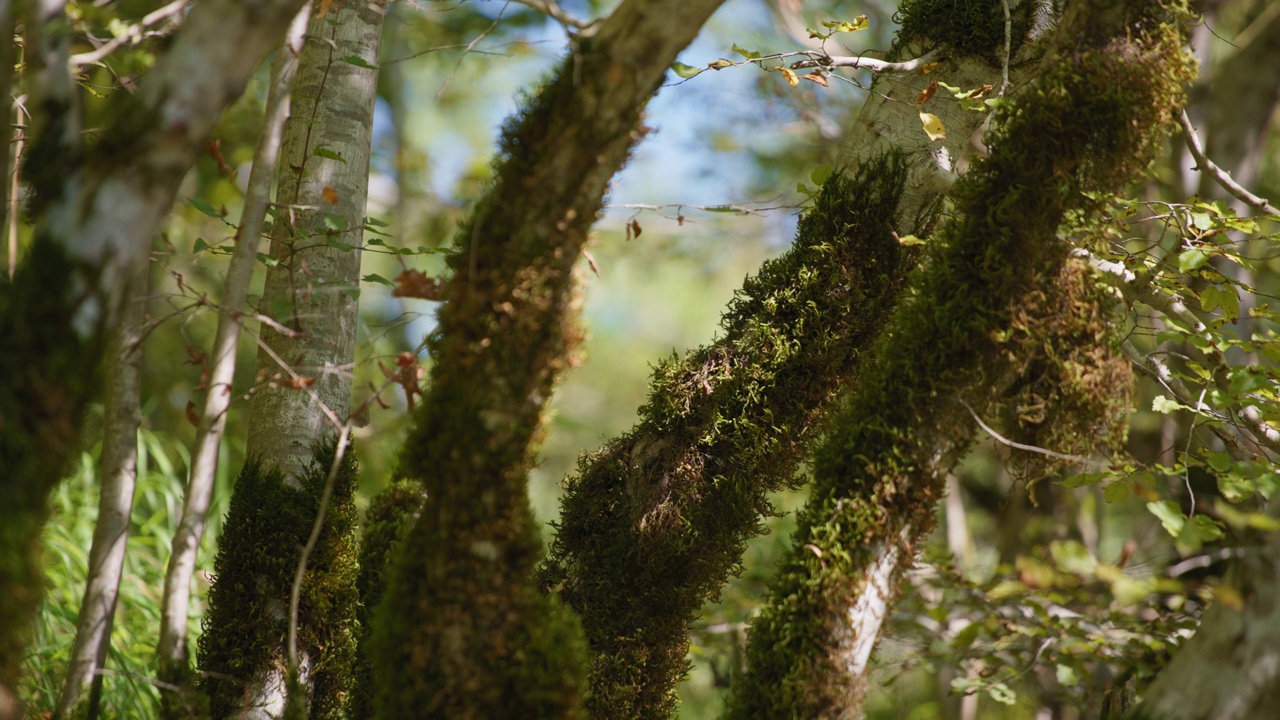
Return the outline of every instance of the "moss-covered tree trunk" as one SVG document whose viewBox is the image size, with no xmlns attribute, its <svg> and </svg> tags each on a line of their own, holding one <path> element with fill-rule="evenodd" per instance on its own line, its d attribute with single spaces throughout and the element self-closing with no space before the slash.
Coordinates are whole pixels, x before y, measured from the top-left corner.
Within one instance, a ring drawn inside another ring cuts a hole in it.
<svg viewBox="0 0 1280 720">
<path fill-rule="evenodd" d="M 676 687 L 687 671 L 688 628 L 703 604 L 714 597 L 739 563 L 745 541 L 760 531 L 760 519 L 771 512 L 767 494 L 792 485 L 799 465 L 812 449 L 834 401 L 853 381 L 859 361 L 879 334 L 919 253 L 902 246 L 898 237 L 930 235 L 942 195 L 954 181 L 956 166 L 988 114 L 940 97 L 922 108 L 918 99 L 936 81 L 971 90 L 1001 83 L 1005 25 L 1000 3 L 987 2 L 936 24 L 926 10 L 906 14 L 899 44 L 889 59 L 909 64 L 875 79 L 868 102 L 852 127 L 836 172 L 801 222 L 793 250 L 749 280 L 723 319 L 724 338 L 659 367 L 636 428 L 584 460 L 568 482 L 558 533 L 538 578 L 581 614 L 592 654 L 588 708 L 593 717 L 663 718 L 674 712 Z M 1030 5 L 1015 10 L 1010 82 L 1023 85 L 1033 66 L 1026 61 Z M 922 131 L 920 110 L 935 114 L 948 130 L 944 139 L 934 142 Z M 913 60 L 929 52 L 941 61 L 925 75 Z"/>
<path fill-rule="evenodd" d="M 1016 319 L 1036 290 L 1054 282 L 1068 249 L 1056 236 L 1064 212 L 1088 203 L 1081 191 L 1110 189 L 1141 171 L 1179 103 L 1189 70 L 1182 48 L 1185 15 L 1156 1 L 1083 0 L 1070 5 L 1035 82 L 999 111 L 987 139 L 991 154 L 978 160 L 953 190 L 956 215 L 932 239 L 914 298 L 899 310 L 854 396 L 815 459 L 813 492 L 800 520 L 792 551 L 772 589 L 769 604 L 751 627 L 747 672 L 734 685 L 729 718 L 842 718 L 858 716 L 863 690 L 862 677 L 901 576 L 934 522 L 935 503 L 943 491 L 946 473 L 969 445 L 975 425 L 970 408 L 982 413 L 1012 384 L 1021 360 L 1004 351 L 998 338 L 1017 329 Z"/>
<path fill-rule="evenodd" d="M 281 327 L 263 327 L 257 374 L 266 381 L 254 391 L 247 451 L 250 461 L 240 476 L 214 568 L 217 580 L 210 596 L 210 615 L 200 642 L 199 660 L 214 717 L 266 718 L 284 716 L 289 693 L 305 692 L 311 717 L 342 717 L 349 699 L 355 635 L 355 573 L 357 554 L 353 536 L 354 469 L 343 469 L 332 491 L 316 556 L 308 563 L 297 620 L 297 683 L 290 689 L 289 624 L 294 575 L 314 521 L 333 454 L 333 439 L 348 421 L 355 345 L 360 262 L 384 8 L 372 3 L 324 4 L 311 19 L 301 54 L 283 137 L 269 267 L 260 310 Z M 328 448 L 323 456 L 315 453 L 321 442 Z"/>
<path fill-rule="evenodd" d="M 302 0 L 272 0 L 250 4 L 234 0 L 211 0 L 194 6 L 177 36 L 139 84 L 139 94 L 117 93 L 106 111 L 113 120 L 90 148 L 81 147 L 73 90 L 63 49 L 40 59 L 52 74 L 48 82 L 39 79 L 28 106 L 38 119 L 26 164 L 34 198 L 29 208 L 35 223 L 32 243 L 12 281 L 0 287 L 0 336 L 6 339 L 0 359 L 0 465 L 6 469 L 0 483 L 0 579 L 0 707 L 8 703 L 40 592 L 39 534 L 45 520 L 47 498 L 72 456 L 84 407 L 97 392 L 96 379 L 108 329 L 114 325 L 134 270 L 142 261 L 183 174 L 190 167 L 223 108 L 238 95 L 259 60 L 277 40 Z M 27 27 L 67 45 L 71 29 L 59 2 L 28 3 Z M 29 63 L 38 50 L 27 47 Z"/>
<path fill-rule="evenodd" d="M 433 362 L 431 385 L 402 455 L 400 473 L 426 487 L 426 505 L 401 547 L 375 620 L 374 677 L 379 686 L 378 709 L 382 717 L 516 718 L 577 716 L 580 705 L 582 651 L 577 621 L 553 599 L 539 593 L 530 576 L 541 549 L 527 496 L 526 477 L 553 384 L 569 363 L 569 353 L 576 340 L 574 270 L 611 178 L 646 131 L 640 115 L 680 50 L 688 44 L 722 0 L 627 0 L 591 32 L 577 36 L 557 72 L 504 129 L 494 183 L 458 234 L 437 331 L 430 344 Z"/>
</svg>

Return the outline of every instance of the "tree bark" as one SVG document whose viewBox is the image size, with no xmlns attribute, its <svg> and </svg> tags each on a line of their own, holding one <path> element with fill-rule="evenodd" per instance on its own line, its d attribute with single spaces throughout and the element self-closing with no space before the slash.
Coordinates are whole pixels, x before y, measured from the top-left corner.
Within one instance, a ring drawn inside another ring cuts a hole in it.
<svg viewBox="0 0 1280 720">
<path fill-rule="evenodd" d="M 199 547 L 205 529 L 218 463 L 218 454 L 230 405 L 242 318 L 276 170 L 283 125 L 289 111 L 289 96 L 310 11 L 308 6 L 298 13 L 273 64 L 272 77 L 264 112 L 265 122 L 255 153 L 232 256 L 227 271 L 212 356 L 207 393 L 194 444 L 181 518 L 175 531 L 162 600 L 160 635 L 157 651 L 159 679 L 174 685 L 185 686 L 190 672 L 187 635 L 190 588 Z"/>
<path fill-rule="evenodd" d="M 201 639 L 200 670 L 211 674 L 206 682 L 214 717 L 265 718 L 289 715 L 286 705 L 311 705 L 311 716 L 336 717 L 349 698 L 355 609 L 354 550 L 349 564 L 308 563 L 304 591 L 311 599 L 292 631 L 310 640 L 297 647 L 297 678 L 288 678 L 291 590 L 292 568 L 281 578 L 282 564 L 253 550 L 264 537 L 293 537 L 286 555 L 297 563 L 312 526 L 297 523 L 291 513 L 280 513 L 278 524 L 259 514 L 262 501 L 309 503 L 309 497 L 285 491 L 306 491 L 315 475 L 317 443 L 329 441 L 347 423 L 356 337 L 357 304 L 375 100 L 385 7 L 376 3 L 355 3 L 345 6 L 333 5 L 310 20 L 292 93 L 290 118 L 285 123 L 270 258 L 260 310 L 286 330 L 278 332 L 263 326 L 257 376 L 266 382 L 254 391 L 247 454 L 258 467 L 244 472 L 257 478 L 242 490 L 257 495 L 233 506 L 219 549 L 217 582 L 210 601 L 210 621 Z M 339 532 L 354 501 L 355 482 L 342 481 L 327 499 L 334 509 L 325 540 L 329 549 L 354 541 Z M 269 608 L 269 612 L 246 617 L 230 608 Z M 306 693 L 307 700 L 286 697 L 296 691 Z M 217 675 L 236 677 L 241 683 L 219 680 Z M 342 637 L 330 646 L 317 639 Z"/>
<path fill-rule="evenodd" d="M 589 34 L 577 35 L 557 73 L 505 129 L 494 183 L 459 233 L 437 331 L 429 346 L 433 358 L 432 384 L 404 448 L 400 473 L 425 485 L 427 499 L 419 519 L 402 544 L 375 621 L 374 676 L 379 684 L 378 708 L 382 717 L 520 718 L 577 716 L 580 703 L 580 631 L 570 613 L 535 589 L 529 577 L 539 553 L 539 539 L 527 498 L 526 476 L 547 400 L 578 336 L 572 320 L 577 302 L 572 273 L 610 180 L 645 131 L 640 114 L 672 62 L 723 0 L 627 0 Z"/>
<path fill-rule="evenodd" d="M 1182 50 L 1181 16 L 1167 14 L 1158 3 L 1083 0 L 1069 7 L 1034 84 L 998 113 L 987 139 L 992 152 L 975 163 L 953 190 L 956 215 L 934 238 L 913 299 L 899 310 L 862 382 L 814 461 L 814 488 L 799 523 L 792 550 L 772 588 L 769 604 L 752 624 L 746 674 L 735 683 L 728 714 L 732 718 L 852 718 L 860 713 L 865 668 L 897 590 L 898 580 L 932 525 L 947 473 L 972 441 L 971 407 L 985 410 L 1013 380 L 1017 366 L 994 338 L 1011 330 L 1019 309 L 1030 304 L 1031 292 L 1052 282 L 1068 251 L 1056 234 L 1064 212 L 1083 204 L 1082 190 L 1106 190 L 1140 172 L 1181 99 L 1181 83 L 1190 75 Z"/>
<path fill-rule="evenodd" d="M 102 679 L 99 671 L 104 667 L 111 641 L 111 633 L 123 569 L 137 475 L 138 430 L 141 423 L 141 391 L 142 331 L 145 318 L 148 264 L 139 269 L 132 284 L 138 293 L 126 306 L 119 331 L 113 343 L 112 368 L 106 383 L 98 513 L 89 555 L 87 582 L 65 680 L 54 717 L 60 719 L 74 717 L 98 718 Z"/>
</svg>

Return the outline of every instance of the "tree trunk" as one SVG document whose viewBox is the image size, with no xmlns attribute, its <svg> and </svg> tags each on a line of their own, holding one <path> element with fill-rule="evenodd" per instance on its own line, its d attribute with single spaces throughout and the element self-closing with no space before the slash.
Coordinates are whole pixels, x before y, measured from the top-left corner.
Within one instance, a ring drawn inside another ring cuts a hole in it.
<svg viewBox="0 0 1280 720">
<path fill-rule="evenodd" d="M 255 152 L 234 249 L 228 268 L 213 349 L 207 393 L 194 444 L 181 518 L 174 535 L 162 599 L 160 636 L 157 651 L 159 680 L 185 688 L 189 679 L 190 665 L 187 637 L 190 590 L 198 551 L 206 524 L 217 468 L 219 450 L 230 404 L 242 318 L 276 170 L 283 125 L 289 110 L 289 96 L 310 11 L 308 6 L 297 14 L 273 65 L 271 84 L 264 111 L 265 123 Z M 176 698 L 165 696 L 166 703 Z"/>
<path fill-rule="evenodd" d="M 375 620 L 374 675 L 380 686 L 378 704 L 382 717 L 524 718 L 577 716 L 580 704 L 581 642 L 576 620 L 553 599 L 540 594 L 529 579 L 541 548 L 528 501 L 525 478 L 548 398 L 578 336 L 572 320 L 577 302 L 572 273 L 610 180 L 644 132 L 640 114 L 674 60 L 723 0 L 627 0 L 589 34 L 578 35 L 555 76 L 505 129 L 494 184 L 459 233 L 436 335 L 431 339 L 432 383 L 402 455 L 401 474 L 426 486 L 426 504 L 402 546 Z"/>
<path fill-rule="evenodd" d="M 354 465 L 343 471 L 326 504 L 312 505 L 331 468 L 319 458 L 333 459 L 332 438 L 343 430 L 349 411 L 356 331 L 360 263 L 384 6 L 359 2 L 346 7 L 331 6 L 311 19 L 301 55 L 284 134 L 269 266 L 260 309 L 281 327 L 263 327 L 257 376 L 267 381 L 254 391 L 247 452 L 251 464 L 242 472 L 233 502 L 215 566 L 218 579 L 210 596 L 210 620 L 200 643 L 200 669 L 206 673 L 213 717 L 268 718 L 286 714 L 286 700 L 291 704 L 290 653 L 284 639 L 291 631 L 302 634 L 296 661 L 298 691 L 306 693 L 312 717 L 338 717 L 349 698 L 354 645 L 355 573 L 354 526 L 347 517 L 354 507 Z M 351 558 L 309 563 L 296 628 L 290 615 L 293 574 L 312 526 L 295 515 L 300 508 L 309 508 L 312 518 L 323 506 L 329 514 L 318 557 L 348 548 Z M 268 537 L 284 541 L 279 557 L 265 557 L 257 550 Z M 297 507 L 285 512 L 278 503 L 295 503 Z M 262 507 L 276 507 L 276 514 L 262 515 Z"/>
<path fill-rule="evenodd" d="M 121 327 L 113 343 L 112 366 L 106 377 L 99 506 L 89 558 L 86 587 L 78 618 L 76 634 L 55 718 L 98 718 L 102 679 L 99 671 L 104 667 L 110 644 L 130 525 L 137 471 L 138 430 L 141 423 L 141 374 L 143 326 L 145 318 L 148 265 L 141 266 L 133 282 L 137 292 L 123 311 Z"/>
<path fill-rule="evenodd" d="M 860 712 L 866 665 L 897 591 L 898 580 L 931 528 L 948 472 L 972 440 L 972 407 L 984 411 L 1017 376 L 1017 363 L 995 338 L 1016 329 L 1014 322 L 1039 288 L 1051 287 L 1068 250 L 1056 237 L 1062 214 L 1084 202 L 1083 190 L 1104 190 L 1126 181 L 1143 168 L 1181 98 L 1181 83 L 1190 73 L 1182 53 L 1181 16 L 1171 16 L 1156 3 L 1082 2 L 1070 6 L 1035 82 L 997 115 L 987 139 L 991 154 L 977 161 L 952 191 L 957 215 L 934 236 L 914 298 L 895 315 L 875 360 L 863 373 L 860 387 L 815 458 L 813 494 L 801 515 L 792 552 L 773 585 L 769 604 L 752 624 L 746 675 L 734 684 L 729 718 L 852 718 Z"/>
</svg>

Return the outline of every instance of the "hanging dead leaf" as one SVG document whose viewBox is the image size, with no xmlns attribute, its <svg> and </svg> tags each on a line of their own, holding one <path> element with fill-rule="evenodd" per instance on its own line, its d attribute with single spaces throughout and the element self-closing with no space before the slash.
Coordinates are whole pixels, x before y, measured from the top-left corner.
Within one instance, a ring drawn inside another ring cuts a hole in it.
<svg viewBox="0 0 1280 720">
<path fill-rule="evenodd" d="M 935 94 L 938 88 L 938 83 L 935 79 L 927 88 L 920 92 L 917 101 L 919 104 L 923 104 L 929 101 Z"/>
<path fill-rule="evenodd" d="M 326 186 L 322 189 L 321 198 L 326 204 L 336 204 L 339 200 L 339 194 L 333 187 Z"/>
<path fill-rule="evenodd" d="M 781 73 L 782 73 L 791 87 L 797 87 L 799 83 L 798 75 L 786 67 L 780 67 L 776 69 Z"/>
<path fill-rule="evenodd" d="M 199 427 L 200 423 L 200 416 L 193 401 L 189 400 L 185 409 L 185 415 L 187 420 L 195 427 Z"/>
<path fill-rule="evenodd" d="M 642 230 L 637 220 L 632 219 L 630 224 L 630 228 L 633 237 L 638 238 L 642 234 Z"/>
<path fill-rule="evenodd" d="M 437 301 L 442 298 L 441 288 L 436 279 L 427 276 L 419 270 L 410 269 L 402 272 L 395 277 L 395 287 L 392 293 L 393 297 L 410 297 Z"/>
<path fill-rule="evenodd" d="M 600 276 L 599 268 L 594 258 L 590 252 L 583 248 L 583 254 L 594 274 L 598 277 Z"/>
<path fill-rule="evenodd" d="M 932 72 L 941 66 L 942 62 L 929 62 L 920 68 L 917 73 L 919 75 L 925 75 Z"/>
<path fill-rule="evenodd" d="M 823 87 L 829 87 L 829 82 L 826 75 L 819 71 L 815 71 L 802 76 L 800 76 L 804 79 L 815 83 Z"/>
</svg>

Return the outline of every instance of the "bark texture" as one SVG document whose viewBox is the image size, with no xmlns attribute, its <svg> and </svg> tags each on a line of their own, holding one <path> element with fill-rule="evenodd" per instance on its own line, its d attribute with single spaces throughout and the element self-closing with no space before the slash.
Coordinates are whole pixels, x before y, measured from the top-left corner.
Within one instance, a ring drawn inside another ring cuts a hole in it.
<svg viewBox="0 0 1280 720">
<path fill-rule="evenodd" d="M 148 266 L 142 266 L 132 283 L 138 291 L 123 310 L 121 327 L 113 343 L 111 368 L 105 375 L 104 419 L 98 512 L 90 551 L 85 592 L 78 617 L 76 634 L 68 663 L 67 673 L 54 717 L 59 719 L 75 717 L 97 717 L 102 678 L 98 671 L 104 667 L 111 641 L 111 634 L 123 570 L 138 470 L 137 463 L 138 430 L 141 423 L 141 396 L 142 328 L 145 318 Z"/>
<path fill-rule="evenodd" d="M 260 310 L 287 330 L 280 332 L 263 325 L 257 375 L 267 382 L 254 391 L 247 453 L 257 468 L 246 467 L 237 486 L 219 548 L 218 579 L 210 593 L 210 614 L 201 641 L 200 670 L 236 678 L 231 683 L 211 674 L 205 682 L 215 717 L 263 718 L 287 715 L 310 704 L 310 717 L 341 717 L 350 698 L 356 615 L 353 475 L 332 487 L 321 544 L 306 568 L 304 603 L 298 619 L 298 678 L 289 678 L 288 634 L 290 591 L 302 548 L 311 529 L 297 514 L 313 519 L 320 508 L 317 481 L 323 486 L 334 451 L 331 439 L 348 420 L 355 345 L 360 262 L 366 204 L 374 109 L 385 7 L 376 2 L 326 5 L 309 21 L 283 134 L 270 257 Z M 261 556 L 261 547 L 291 548 L 269 559 Z"/>
<path fill-rule="evenodd" d="M 1088 202 L 1080 191 L 1108 189 L 1140 172 L 1164 133 L 1190 71 L 1182 50 L 1182 15 L 1157 3 L 1084 0 L 1070 6 L 1035 82 L 998 111 L 987 139 L 991 154 L 977 161 L 953 190 L 956 215 L 933 239 L 912 300 L 899 309 L 861 383 L 815 459 L 812 497 L 800 517 L 793 548 L 772 588 L 769 604 L 751 625 L 747 672 L 734 685 L 729 718 L 851 718 L 859 715 L 866 665 L 896 591 L 898 579 L 934 522 L 934 508 L 943 491 L 946 473 L 969 445 L 974 425 L 968 408 L 986 409 L 1016 378 L 1017 361 L 1001 351 L 997 336 L 1014 330 L 1019 309 L 1056 276 L 1068 250 L 1056 237 L 1064 213 Z"/>
<path fill-rule="evenodd" d="M 644 132 L 640 114 L 677 56 L 722 0 L 688 2 L 627 0 L 589 36 L 577 36 L 560 69 L 504 129 L 494 182 L 458 235 L 437 332 L 431 340 L 432 383 L 402 455 L 400 474 L 425 486 L 427 498 L 422 513 L 402 545 L 375 620 L 374 676 L 379 686 L 378 709 L 382 717 L 520 718 L 580 716 L 582 641 L 576 619 L 554 599 L 539 593 L 529 577 L 540 553 L 538 533 L 527 501 L 526 476 L 549 395 L 579 334 L 572 321 L 577 303 L 572 274 L 609 182 Z"/>
<path fill-rule="evenodd" d="M 228 267 L 213 349 L 207 392 L 195 439 L 181 517 L 173 539 L 162 599 L 160 637 L 157 650 L 159 679 L 183 687 L 191 673 L 187 637 L 190 592 L 197 556 L 208 516 L 217 469 L 219 450 L 231 403 L 241 325 L 267 208 L 275 176 L 284 121 L 288 114 L 290 93 L 310 9 L 304 9 L 295 19 L 273 65 L 271 84 L 266 102 L 264 126 L 255 153 L 234 250 Z"/>
</svg>

